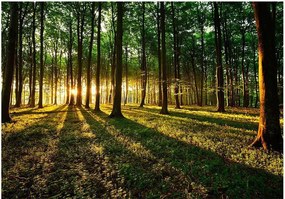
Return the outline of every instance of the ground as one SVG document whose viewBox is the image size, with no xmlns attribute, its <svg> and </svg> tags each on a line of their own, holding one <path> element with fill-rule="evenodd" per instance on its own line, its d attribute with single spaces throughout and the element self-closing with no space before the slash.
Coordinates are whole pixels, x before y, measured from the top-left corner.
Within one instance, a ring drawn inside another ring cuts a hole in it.
<svg viewBox="0 0 285 199">
<path fill-rule="evenodd" d="M 134 105 L 122 106 L 125 118 L 119 119 L 111 119 L 107 117 L 111 110 L 111 106 L 105 105 L 100 113 L 94 113 L 92 109 L 63 106 L 49 106 L 41 109 L 33 108 L 11 109 L 14 123 L 2 124 L 2 194 L 3 198 L 135 198 L 283 198 L 283 154 L 272 152 L 268 153 L 260 149 L 251 149 L 247 147 L 254 139 L 258 125 L 258 109 L 249 109 L 237 108 L 226 109 L 227 113 L 217 113 L 215 107 L 184 107 L 180 109 L 169 108 L 170 115 L 159 115 L 160 108 L 155 106 L 147 106 L 140 108 Z"/>
</svg>

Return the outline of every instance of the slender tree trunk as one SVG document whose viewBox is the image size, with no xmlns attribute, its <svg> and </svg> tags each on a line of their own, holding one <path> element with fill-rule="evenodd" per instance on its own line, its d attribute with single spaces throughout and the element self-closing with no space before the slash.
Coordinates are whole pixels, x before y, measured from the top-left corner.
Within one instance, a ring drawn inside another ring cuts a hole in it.
<svg viewBox="0 0 285 199">
<path fill-rule="evenodd" d="M 38 104 L 39 108 L 43 108 L 43 78 L 44 74 L 43 57 L 43 44 L 44 36 L 43 38 L 44 30 L 44 2 L 40 2 L 40 11 L 41 15 L 40 19 L 41 23 L 40 36 L 40 71 L 39 88 L 39 102 Z"/>
<path fill-rule="evenodd" d="M 19 52 L 18 73 L 18 89 L 16 97 L 16 102 L 15 107 L 20 107 L 22 103 L 22 99 L 23 81 L 23 59 L 22 55 L 23 41 L 23 22 L 25 15 L 24 11 L 23 13 L 23 2 L 22 2 L 20 3 L 19 4 L 20 8 L 19 9 L 19 45 Z"/>
<path fill-rule="evenodd" d="M 100 111 L 100 73 L 101 65 L 100 61 L 101 57 L 101 43 L 100 45 L 101 39 L 101 6 L 101 2 L 99 2 L 98 12 L 99 10 L 98 23 L 97 40 L 97 62 L 96 79 L 96 98 L 95 111 Z"/>
<path fill-rule="evenodd" d="M 255 103 L 254 107 L 256 108 L 258 104 L 258 87 L 257 74 L 256 59 L 255 55 L 256 51 L 255 52 L 256 46 L 254 42 L 253 44 L 253 57 L 254 73 L 255 89 L 256 96 L 255 101 Z"/>
<path fill-rule="evenodd" d="M 15 60 L 16 48 L 15 50 L 17 39 L 18 19 L 18 3 L 12 2 L 10 4 L 10 24 L 9 29 L 8 38 L 7 57 L 6 55 L 7 60 L 7 64 L 5 68 L 4 74 L 4 78 L 2 90 L 2 123 L 8 122 L 12 121 L 9 113 L 10 103 L 11 87 L 12 85 Z"/>
<path fill-rule="evenodd" d="M 179 91 L 179 87 L 178 70 L 178 45 L 177 30 L 176 23 L 177 25 L 175 18 L 175 11 L 174 4 L 175 3 L 171 2 L 172 16 L 173 35 L 173 45 L 174 61 L 173 63 L 174 67 L 175 85 L 174 91 L 175 101 L 175 107 L 176 109 L 180 109 L 179 97 L 178 95 Z"/>
<path fill-rule="evenodd" d="M 246 76 L 245 61 L 244 62 L 245 56 L 245 31 L 243 28 L 242 33 L 242 64 L 241 62 L 242 67 L 242 71 L 243 87 L 243 107 L 248 107 L 249 105 L 249 94 L 247 86 L 248 84 Z"/>
<path fill-rule="evenodd" d="M 35 34 L 36 26 L 35 22 L 36 12 L 36 8 L 37 4 L 35 3 L 34 2 L 33 13 L 33 28 L 32 35 L 33 51 L 33 70 L 32 87 L 31 103 L 30 105 L 31 107 L 35 107 L 35 96 L 36 80 L 36 47 Z"/>
<path fill-rule="evenodd" d="M 143 1 L 142 6 L 142 40 L 142 54 L 141 71 L 141 86 L 142 84 L 141 93 L 141 100 L 140 107 L 143 107 L 145 103 L 146 91 L 147 76 L 146 61 L 145 43 L 146 42 L 145 39 L 145 4 Z"/>
<path fill-rule="evenodd" d="M 77 89 L 77 93 L 76 104 L 77 106 L 81 106 L 82 104 L 82 86 L 81 82 L 82 74 L 82 68 L 83 50 L 83 35 L 84 27 L 85 9 L 85 4 L 83 9 L 82 11 L 80 7 L 79 9 L 77 19 L 77 25 L 78 49 L 78 64 Z"/>
<path fill-rule="evenodd" d="M 126 72 L 125 70 L 126 74 L 125 75 L 126 83 L 126 90 L 124 102 L 124 105 L 127 104 L 128 100 L 128 86 L 129 88 L 128 81 L 128 48 L 126 45 L 125 50 L 126 55 L 125 62 Z"/>
<path fill-rule="evenodd" d="M 114 98 L 113 108 L 111 113 L 109 117 L 124 117 L 122 114 L 121 109 L 121 105 L 122 87 L 121 89 L 122 83 L 122 46 L 123 26 L 123 7 L 124 3 L 120 2 L 117 2 L 117 33 L 116 38 L 117 42 L 116 45 L 117 59 L 116 78 L 116 82 Z"/>
<path fill-rule="evenodd" d="M 32 43 L 29 39 L 29 57 L 30 61 L 29 74 L 29 96 L 28 105 L 31 105 L 32 91 L 32 76 L 33 78 L 32 74 L 33 76 L 32 70 L 33 72 L 33 58 L 32 47 Z"/>
<path fill-rule="evenodd" d="M 215 15 L 214 19 L 215 25 L 215 33 L 216 49 L 216 53 L 217 71 L 217 102 L 218 112 L 223 112 L 225 111 L 224 106 L 224 84 L 223 71 L 222 64 L 221 45 L 221 37 L 220 20 L 217 2 L 214 2 Z"/>
<path fill-rule="evenodd" d="M 160 2 L 160 6 L 161 22 L 162 43 L 162 78 L 163 84 L 162 82 L 163 90 L 162 108 L 160 112 L 162 114 L 169 114 L 168 110 L 167 93 L 167 78 L 166 61 L 166 54 L 165 37 L 165 11 L 164 2 Z"/>
<path fill-rule="evenodd" d="M 91 92 L 91 80 L 92 82 L 91 73 L 92 51 L 93 47 L 94 33 L 95 13 L 95 2 L 92 2 L 91 17 L 91 34 L 90 38 L 89 53 L 88 57 L 87 72 L 87 80 L 86 97 L 85 108 L 90 108 L 89 104 L 90 100 Z M 98 65 L 97 66 L 98 68 Z M 97 96 L 97 93 L 96 94 Z"/>
<path fill-rule="evenodd" d="M 72 19 L 70 16 L 69 31 L 69 64 L 70 80 L 71 90 L 72 90 L 69 103 L 69 106 L 73 106 L 75 103 L 74 88 L 75 90 L 74 83 L 73 75 L 72 60 L 72 50 L 73 38 L 72 34 L 73 36 L 72 29 Z"/>
<path fill-rule="evenodd" d="M 55 79 L 54 77 L 55 81 L 55 85 L 54 98 L 54 105 L 57 105 L 57 94 L 58 78 L 58 72 L 57 57 L 57 52 L 58 44 L 58 40 L 56 40 L 54 46 L 54 65 Z"/>
<path fill-rule="evenodd" d="M 161 36 L 160 21 L 159 6 L 159 2 L 157 2 L 157 30 L 158 46 L 158 73 L 159 71 L 158 78 L 158 106 L 162 106 L 162 91 L 161 86 L 162 88 L 161 81 L 161 73 L 162 75 L 161 66 Z"/>
<path fill-rule="evenodd" d="M 259 126 L 257 136 L 251 146 L 255 146 L 257 147 L 262 146 L 265 150 L 274 149 L 272 150 L 282 151 L 283 147 L 283 140 L 281 134 L 280 124 L 279 117 L 279 106 L 277 84 L 277 69 L 275 53 L 274 29 L 273 20 L 272 16 L 270 12 L 270 3 L 262 2 L 257 3 L 253 3 L 253 6 L 258 36 L 259 67 L 259 80 L 260 102 L 260 111 Z"/>
</svg>

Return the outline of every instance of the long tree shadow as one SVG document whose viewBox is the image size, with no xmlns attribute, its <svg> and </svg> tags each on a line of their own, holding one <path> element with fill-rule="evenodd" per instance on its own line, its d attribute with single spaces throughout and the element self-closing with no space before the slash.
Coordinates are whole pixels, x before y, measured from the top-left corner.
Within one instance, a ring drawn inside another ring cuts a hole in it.
<svg viewBox="0 0 285 199">
<path fill-rule="evenodd" d="M 207 191 L 208 197 L 223 197 L 224 194 L 232 198 L 282 198 L 282 177 L 271 174 L 261 169 L 250 168 L 248 166 L 232 162 L 224 159 L 220 156 L 212 152 L 177 140 L 164 135 L 156 130 L 147 127 L 128 119 L 111 119 L 106 123 L 109 125 L 114 126 L 121 135 L 126 136 L 139 143 L 153 154 L 157 159 L 161 159 L 168 163 L 177 169 L 181 171 L 194 182 L 198 184 L 202 184 Z M 106 120 L 105 116 L 101 114 L 97 116 L 101 118 L 101 119 Z M 86 119 L 89 123 L 94 122 L 90 119 Z M 124 156 L 119 151 L 117 156 Z M 83 115 L 87 114 L 82 109 Z M 187 188 L 191 191 L 193 187 Z"/>
<path fill-rule="evenodd" d="M 251 122 L 247 121 L 246 123 L 229 119 L 226 119 L 221 117 L 217 117 L 202 115 L 194 114 L 190 111 L 186 113 L 183 113 L 175 111 L 176 112 L 172 111 L 174 112 L 170 112 L 170 116 L 173 116 L 183 118 L 188 118 L 194 120 L 196 120 L 202 122 L 206 122 L 219 125 L 222 126 L 228 126 L 241 129 L 250 130 L 257 130 L 258 124 L 257 122 Z M 159 110 L 154 108 L 146 107 L 145 110 L 146 108 L 145 112 L 148 112 L 158 114 L 159 112 Z M 137 111 L 142 111 L 137 109 L 132 109 L 132 110 Z"/>
<path fill-rule="evenodd" d="M 40 121 L 35 123 L 20 131 L 13 132 L 6 132 L 4 137 L 2 136 L 2 170 L 3 176 L 2 181 L 3 189 L 3 198 L 13 198 L 17 197 L 21 198 L 25 198 L 29 196 L 29 190 L 32 186 L 34 182 L 34 177 L 42 173 L 42 165 L 48 150 L 51 144 L 51 140 L 55 139 L 56 125 L 54 125 L 55 120 L 60 120 L 63 116 L 64 113 L 62 111 L 66 106 L 60 106 L 53 111 L 53 113 L 45 115 Z"/>
<path fill-rule="evenodd" d="M 52 158 L 53 166 L 50 171 L 50 173 L 47 177 L 46 186 L 47 187 L 44 191 L 44 197 L 61 198 L 117 198 L 115 197 L 123 198 L 123 195 L 127 193 L 122 188 L 123 181 L 119 178 L 114 166 L 109 163 L 108 157 L 102 154 L 102 147 L 98 141 L 98 137 L 105 128 L 100 123 L 96 122 L 93 123 L 94 129 L 93 133 L 78 108 L 74 107 L 69 107 L 66 119 L 61 130 L 57 146 L 57 153 Z"/>
</svg>

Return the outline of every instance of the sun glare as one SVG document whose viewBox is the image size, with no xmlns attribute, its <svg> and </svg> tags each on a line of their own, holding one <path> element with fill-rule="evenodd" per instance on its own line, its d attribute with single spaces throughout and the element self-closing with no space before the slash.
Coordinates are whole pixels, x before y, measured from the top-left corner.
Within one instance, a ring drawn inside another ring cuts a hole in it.
<svg viewBox="0 0 285 199">
<path fill-rule="evenodd" d="M 71 93 L 74 95 L 77 95 L 77 90 L 75 89 L 71 89 Z"/>
</svg>

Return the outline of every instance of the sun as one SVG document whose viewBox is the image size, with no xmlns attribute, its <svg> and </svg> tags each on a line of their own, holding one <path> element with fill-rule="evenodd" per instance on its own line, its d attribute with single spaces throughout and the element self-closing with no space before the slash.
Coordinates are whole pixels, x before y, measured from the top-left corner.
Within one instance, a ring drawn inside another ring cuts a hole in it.
<svg viewBox="0 0 285 199">
<path fill-rule="evenodd" d="M 73 95 L 77 95 L 77 89 L 71 89 L 71 94 Z"/>
</svg>

